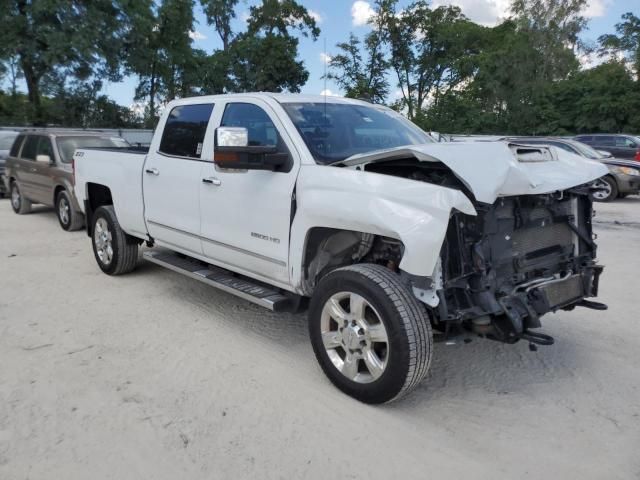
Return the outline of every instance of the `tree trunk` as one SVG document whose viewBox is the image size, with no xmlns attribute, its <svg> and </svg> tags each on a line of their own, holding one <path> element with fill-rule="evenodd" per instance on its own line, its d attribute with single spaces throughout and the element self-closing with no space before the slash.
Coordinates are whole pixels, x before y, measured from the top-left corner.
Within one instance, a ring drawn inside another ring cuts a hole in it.
<svg viewBox="0 0 640 480">
<path fill-rule="evenodd" d="M 44 124 L 44 119 L 40 96 L 39 86 L 40 76 L 36 74 L 29 60 L 24 55 L 20 55 L 20 60 L 28 92 L 28 99 L 34 110 L 33 121 L 33 125 L 40 125 Z"/>
</svg>

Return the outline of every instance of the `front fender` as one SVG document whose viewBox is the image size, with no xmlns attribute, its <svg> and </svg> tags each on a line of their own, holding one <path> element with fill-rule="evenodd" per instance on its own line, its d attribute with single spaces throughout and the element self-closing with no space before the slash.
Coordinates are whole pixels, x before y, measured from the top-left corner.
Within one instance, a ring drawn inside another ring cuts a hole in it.
<svg viewBox="0 0 640 480">
<path fill-rule="evenodd" d="M 437 263 L 451 213 L 454 208 L 468 215 L 477 215 L 470 200 L 460 191 L 414 180 L 344 168 L 324 166 L 303 166 L 299 173 L 296 190 L 297 209 L 291 230 L 290 261 L 293 285 L 298 289 L 302 284 L 302 265 L 307 234 L 312 227 L 324 227 L 376 234 L 398 239 L 403 242 L 405 249 L 400 268 L 411 274 L 421 276 L 431 276 Z"/>
</svg>

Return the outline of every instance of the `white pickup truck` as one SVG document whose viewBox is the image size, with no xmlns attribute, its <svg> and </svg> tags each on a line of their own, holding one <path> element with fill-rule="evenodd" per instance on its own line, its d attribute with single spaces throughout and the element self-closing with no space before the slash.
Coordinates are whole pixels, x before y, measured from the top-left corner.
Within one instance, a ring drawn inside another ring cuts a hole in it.
<svg viewBox="0 0 640 480">
<path fill-rule="evenodd" d="M 603 310 L 606 306 L 585 298 L 595 296 L 602 267 L 597 264 L 591 224 L 592 210 L 588 183 L 607 173 L 606 167 L 552 147 L 503 143 L 437 143 L 399 114 L 387 108 L 360 101 L 331 97 L 258 93 L 200 97 L 173 101 L 166 107 L 148 152 L 81 148 L 74 155 L 75 192 L 87 218 L 87 228 L 98 265 L 107 275 L 125 274 L 136 267 L 139 246 L 146 244 L 145 259 L 278 312 L 308 308 L 310 340 L 323 371 L 338 388 L 364 402 L 381 403 L 396 399 L 414 388 L 426 375 L 432 358 L 433 330 L 447 338 L 464 331 L 511 344 L 521 339 L 538 344 L 553 344 L 553 338 L 535 331 L 544 313 L 581 306 Z"/>
</svg>

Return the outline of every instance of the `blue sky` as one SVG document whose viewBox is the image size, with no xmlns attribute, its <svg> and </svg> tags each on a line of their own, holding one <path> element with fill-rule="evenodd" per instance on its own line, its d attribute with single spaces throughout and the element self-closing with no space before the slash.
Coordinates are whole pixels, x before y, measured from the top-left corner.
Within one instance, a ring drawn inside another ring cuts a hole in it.
<svg viewBox="0 0 640 480">
<path fill-rule="evenodd" d="M 321 79 L 325 66 L 323 59 L 324 44 L 326 39 L 327 52 L 330 56 L 335 50 L 335 44 L 347 39 L 350 31 L 361 38 L 368 30 L 366 23 L 367 15 L 371 8 L 372 2 L 363 0 L 299 0 L 317 19 L 321 32 L 320 38 L 315 42 L 307 38 L 302 38 L 300 42 L 299 53 L 310 73 L 308 82 L 302 89 L 303 93 L 318 94 L 325 90 L 325 81 Z M 582 34 L 583 40 L 595 42 L 599 35 L 613 32 L 615 24 L 619 21 L 622 14 L 629 11 L 639 14 L 640 0 L 590 0 L 590 4 L 585 13 L 589 20 L 588 30 Z M 433 0 L 432 5 L 452 3 L 460 6 L 465 14 L 474 21 L 487 25 L 495 24 L 498 19 L 506 13 L 510 0 Z M 206 24 L 206 20 L 198 6 L 196 16 L 197 23 L 194 27 L 194 46 L 209 52 L 220 47 L 220 42 L 214 30 Z M 118 103 L 127 106 L 133 103 L 134 88 L 138 80 L 134 77 L 129 77 L 119 84 L 107 84 L 103 90 Z M 234 26 L 236 31 L 243 31 L 245 21 L 250 6 L 259 2 L 255 0 L 240 0 L 237 10 L 237 18 Z M 326 81 L 326 88 L 333 93 L 340 94 L 339 88 L 330 81 Z M 400 7 L 412 2 L 401 0 Z"/>
</svg>

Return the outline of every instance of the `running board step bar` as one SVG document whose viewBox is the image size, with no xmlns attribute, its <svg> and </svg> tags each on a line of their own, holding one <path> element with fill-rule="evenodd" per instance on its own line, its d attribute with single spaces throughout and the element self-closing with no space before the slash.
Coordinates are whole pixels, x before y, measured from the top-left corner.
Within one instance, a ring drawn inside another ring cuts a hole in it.
<svg viewBox="0 0 640 480">
<path fill-rule="evenodd" d="M 245 277 L 236 276 L 225 270 L 205 263 L 195 259 L 167 251 L 148 251 L 143 253 L 143 258 L 151 262 L 222 290 L 276 312 L 294 310 L 296 305 L 293 295 L 288 296 L 270 287 L 262 285 Z"/>
</svg>

